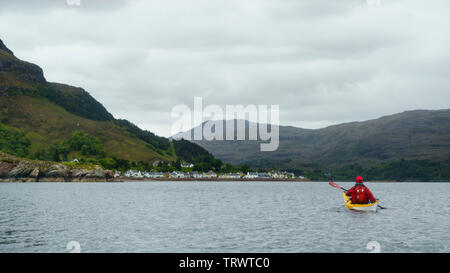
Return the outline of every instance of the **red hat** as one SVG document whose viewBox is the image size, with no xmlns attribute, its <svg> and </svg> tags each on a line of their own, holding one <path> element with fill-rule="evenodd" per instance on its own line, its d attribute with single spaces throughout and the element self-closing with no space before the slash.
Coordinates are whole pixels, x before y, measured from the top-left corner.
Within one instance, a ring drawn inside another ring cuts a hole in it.
<svg viewBox="0 0 450 273">
<path fill-rule="evenodd" d="M 357 176 L 355 180 L 357 184 L 358 183 L 363 183 L 363 178 L 361 176 Z"/>
</svg>

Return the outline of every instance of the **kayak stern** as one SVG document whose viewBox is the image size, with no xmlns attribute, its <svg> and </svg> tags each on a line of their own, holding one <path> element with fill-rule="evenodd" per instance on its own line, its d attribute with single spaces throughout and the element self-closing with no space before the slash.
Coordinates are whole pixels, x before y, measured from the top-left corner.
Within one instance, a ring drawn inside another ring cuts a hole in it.
<svg viewBox="0 0 450 273">
<path fill-rule="evenodd" d="M 343 191 L 344 200 L 346 207 L 351 210 L 362 211 L 371 211 L 376 212 L 378 205 L 378 199 L 376 202 L 368 204 L 352 204 L 351 201 L 350 197 L 348 197 Z"/>
</svg>

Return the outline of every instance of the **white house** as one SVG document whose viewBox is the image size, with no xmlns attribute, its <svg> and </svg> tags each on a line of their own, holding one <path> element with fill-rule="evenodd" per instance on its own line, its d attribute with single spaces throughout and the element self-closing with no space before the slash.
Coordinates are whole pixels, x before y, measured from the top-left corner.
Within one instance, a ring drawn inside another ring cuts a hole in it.
<svg viewBox="0 0 450 273">
<path fill-rule="evenodd" d="M 133 175 L 135 171 L 133 170 L 129 170 L 123 174 L 125 175 L 123 176 L 128 177 L 133 177 Z"/>
<path fill-rule="evenodd" d="M 139 171 L 133 170 L 129 170 L 123 175 L 126 177 L 142 178 L 145 176 Z"/>
<path fill-rule="evenodd" d="M 172 178 L 186 178 L 186 174 L 184 172 L 174 171 L 172 172 L 168 175 Z"/>
<path fill-rule="evenodd" d="M 253 179 L 258 178 L 258 173 L 254 172 L 249 172 L 243 177 L 246 179 Z"/>
<path fill-rule="evenodd" d="M 221 178 L 228 179 L 239 179 L 241 178 L 241 174 L 239 173 L 225 173 L 227 174 L 223 174 L 219 177 Z"/>
<path fill-rule="evenodd" d="M 146 174 L 147 176 L 145 177 L 154 178 L 162 178 L 164 177 L 164 173 L 160 172 L 150 172 Z"/>
<path fill-rule="evenodd" d="M 287 173 L 279 172 L 273 172 L 268 174 L 273 178 L 280 179 L 284 179 L 288 178 L 286 174 Z"/>
<path fill-rule="evenodd" d="M 210 170 L 210 171 L 205 174 L 204 173 L 204 177 L 209 178 L 216 178 L 217 176 L 218 175 L 214 172 Z"/>
<path fill-rule="evenodd" d="M 194 166 L 194 164 L 190 163 L 182 163 L 181 166 L 183 168 L 193 168 Z"/>
<path fill-rule="evenodd" d="M 190 176 L 193 178 L 204 178 L 204 175 L 196 171 L 194 171 L 190 173 Z"/>
<path fill-rule="evenodd" d="M 160 162 L 161 163 L 163 162 L 161 161 L 157 160 L 153 162 L 152 165 L 154 167 L 158 166 Z"/>
<path fill-rule="evenodd" d="M 257 173 L 257 178 L 262 179 L 269 179 L 270 177 L 268 173 L 262 172 L 264 173 Z"/>
</svg>

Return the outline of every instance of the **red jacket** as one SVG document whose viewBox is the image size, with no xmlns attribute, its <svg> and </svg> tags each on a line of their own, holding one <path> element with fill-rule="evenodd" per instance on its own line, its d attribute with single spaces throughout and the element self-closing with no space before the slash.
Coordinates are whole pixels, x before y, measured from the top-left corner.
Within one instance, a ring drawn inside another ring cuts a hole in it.
<svg viewBox="0 0 450 273">
<path fill-rule="evenodd" d="M 365 185 L 361 184 L 362 185 L 356 185 L 346 192 L 346 195 L 351 197 L 351 202 L 354 204 L 368 204 L 370 200 L 371 204 L 372 203 L 376 201 L 376 200 L 371 192 Z"/>
</svg>

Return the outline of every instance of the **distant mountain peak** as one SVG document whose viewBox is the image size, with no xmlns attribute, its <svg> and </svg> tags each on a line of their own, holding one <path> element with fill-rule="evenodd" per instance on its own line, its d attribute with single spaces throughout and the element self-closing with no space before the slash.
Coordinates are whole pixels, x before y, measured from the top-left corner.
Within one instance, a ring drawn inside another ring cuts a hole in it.
<svg viewBox="0 0 450 273">
<path fill-rule="evenodd" d="M 14 54 L 10 49 L 9 50 L 0 38 L 0 50 L 2 50 L 6 52 L 11 55 L 15 55 Z"/>
</svg>

